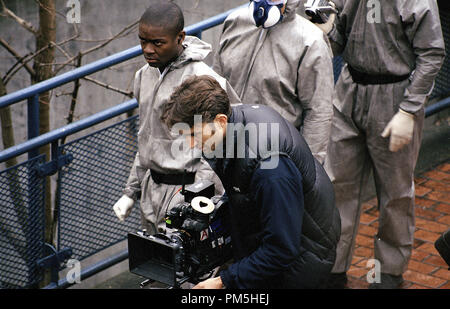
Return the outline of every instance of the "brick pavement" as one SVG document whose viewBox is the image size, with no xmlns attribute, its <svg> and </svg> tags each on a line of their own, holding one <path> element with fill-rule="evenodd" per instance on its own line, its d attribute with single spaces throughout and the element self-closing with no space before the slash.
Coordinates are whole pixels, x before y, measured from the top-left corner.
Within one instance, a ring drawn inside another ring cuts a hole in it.
<svg viewBox="0 0 450 309">
<path fill-rule="evenodd" d="M 415 179 L 416 189 L 416 229 L 412 257 L 407 270 L 404 275 L 405 282 L 401 288 L 410 289 L 450 289 L 450 272 L 446 263 L 439 255 L 434 246 L 434 242 L 444 232 L 450 228 L 450 162 L 440 165 L 434 169 L 424 173 Z M 364 289 L 368 287 L 366 277 L 369 270 L 367 266 L 368 260 L 373 258 L 373 238 L 377 231 L 378 221 L 377 199 L 372 199 L 364 204 L 351 268 L 348 272 L 349 280 L 348 288 L 359 289 Z"/>
</svg>

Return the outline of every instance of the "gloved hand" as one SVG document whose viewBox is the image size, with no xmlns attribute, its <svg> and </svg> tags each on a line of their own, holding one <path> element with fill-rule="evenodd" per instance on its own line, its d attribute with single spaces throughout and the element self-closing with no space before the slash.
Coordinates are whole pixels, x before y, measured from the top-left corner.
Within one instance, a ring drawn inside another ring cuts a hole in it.
<svg viewBox="0 0 450 309">
<path fill-rule="evenodd" d="M 411 142 L 413 135 L 414 129 L 415 119 L 414 115 L 404 111 L 400 109 L 399 111 L 392 119 L 388 124 L 382 134 L 382 138 L 386 138 L 390 136 L 390 141 L 389 150 L 392 152 L 396 152 L 400 150 Z"/>
<path fill-rule="evenodd" d="M 323 24 L 319 24 L 315 23 L 316 26 L 318 27 L 327 35 L 332 31 L 336 17 L 336 13 L 331 13 L 327 22 Z M 330 5 L 334 8 L 336 8 L 336 6 L 332 1 L 328 1 Z"/>
<path fill-rule="evenodd" d="M 125 195 L 123 195 L 116 203 L 113 207 L 113 209 L 116 215 L 119 219 L 119 220 L 123 222 L 129 215 L 134 205 L 134 200 Z"/>
</svg>

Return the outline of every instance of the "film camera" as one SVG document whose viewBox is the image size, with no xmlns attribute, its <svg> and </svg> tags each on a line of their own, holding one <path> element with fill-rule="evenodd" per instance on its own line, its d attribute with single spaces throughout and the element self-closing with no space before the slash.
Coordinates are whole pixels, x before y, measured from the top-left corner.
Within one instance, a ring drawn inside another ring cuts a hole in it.
<svg viewBox="0 0 450 309">
<path fill-rule="evenodd" d="M 200 279 L 211 273 L 217 267 L 231 259 L 232 255 L 230 230 L 227 202 L 219 196 L 214 196 L 214 183 L 205 180 L 186 187 L 183 186 L 184 202 L 176 205 L 166 212 L 166 222 L 167 232 L 149 235 L 144 232 L 128 233 L 129 268 L 132 273 L 142 276 L 153 281 L 157 281 L 172 287 L 178 287 L 185 282 L 197 283 L 205 279 Z"/>
<path fill-rule="evenodd" d="M 308 0 L 305 4 L 305 12 L 310 18 L 311 16 L 311 21 L 314 23 L 322 24 L 327 22 L 330 14 L 333 13 L 338 13 L 338 12 L 332 5 L 331 6 L 327 0 Z"/>
</svg>

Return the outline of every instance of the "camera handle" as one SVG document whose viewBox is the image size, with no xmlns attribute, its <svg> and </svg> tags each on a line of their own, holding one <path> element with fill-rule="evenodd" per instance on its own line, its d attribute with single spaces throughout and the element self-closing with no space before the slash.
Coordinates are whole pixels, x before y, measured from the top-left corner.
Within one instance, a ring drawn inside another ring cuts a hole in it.
<svg viewBox="0 0 450 309">
<path fill-rule="evenodd" d="M 156 281 L 149 279 L 148 279 L 144 281 L 139 284 L 140 288 L 144 288 L 148 285 L 153 283 Z"/>
<path fill-rule="evenodd" d="M 183 284 L 189 280 L 190 280 L 190 277 L 186 276 L 176 280 L 176 284 L 175 286 L 171 286 L 166 289 L 182 289 L 181 286 Z"/>
<path fill-rule="evenodd" d="M 167 287 L 167 289 L 181 289 L 181 285 L 186 282 L 191 278 L 188 277 L 184 277 L 182 278 L 177 280 L 176 285 L 172 287 L 172 286 Z M 156 281 L 151 279 L 147 279 L 145 280 L 139 284 L 140 288 L 142 289 L 151 284 L 155 283 Z"/>
</svg>

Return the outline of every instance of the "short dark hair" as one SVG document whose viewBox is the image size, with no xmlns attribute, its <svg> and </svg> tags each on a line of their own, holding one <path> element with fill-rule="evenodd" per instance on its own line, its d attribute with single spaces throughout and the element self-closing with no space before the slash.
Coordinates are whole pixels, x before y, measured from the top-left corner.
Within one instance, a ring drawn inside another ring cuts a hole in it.
<svg viewBox="0 0 450 309">
<path fill-rule="evenodd" d="M 150 5 L 141 17 L 140 22 L 142 24 L 155 26 L 159 26 L 171 30 L 175 36 L 184 29 L 184 16 L 182 11 L 180 7 L 175 3 L 170 0 L 151 0 Z"/>
<path fill-rule="evenodd" d="M 177 123 L 187 123 L 191 129 L 194 125 L 194 118 L 197 114 L 202 116 L 202 122 L 207 123 L 211 123 L 219 113 L 231 116 L 231 108 L 229 99 L 227 94 L 215 78 L 205 75 L 201 76 L 192 76 L 188 78 L 179 86 L 175 89 L 168 101 L 166 101 L 161 119 L 171 128 Z"/>
</svg>

